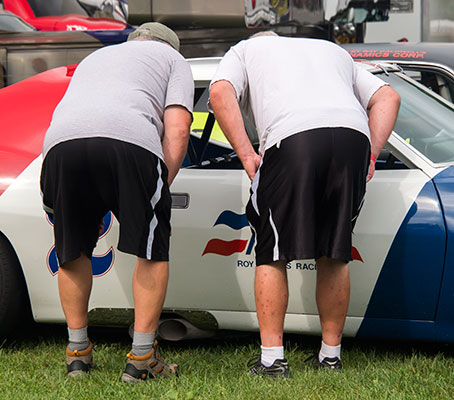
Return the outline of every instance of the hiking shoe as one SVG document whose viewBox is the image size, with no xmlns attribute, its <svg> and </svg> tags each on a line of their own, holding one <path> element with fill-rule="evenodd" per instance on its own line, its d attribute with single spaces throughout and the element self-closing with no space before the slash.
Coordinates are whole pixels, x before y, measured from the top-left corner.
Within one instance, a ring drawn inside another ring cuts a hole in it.
<svg viewBox="0 0 454 400">
<path fill-rule="evenodd" d="M 121 379 L 123 382 L 134 383 L 144 381 L 148 378 L 156 378 L 174 376 L 179 376 L 177 371 L 178 365 L 176 364 L 170 364 L 161 359 L 157 350 L 158 342 L 155 340 L 152 351 L 144 356 L 139 356 L 131 354 L 131 352 L 127 354 L 128 361 L 127 362 L 126 367 Z"/>
<path fill-rule="evenodd" d="M 71 351 L 67 346 L 66 351 L 66 361 L 68 376 L 75 377 L 87 374 L 94 365 L 92 352 L 93 348 L 93 344 L 91 342 L 88 348 L 84 350 L 78 351 L 80 350 Z"/>
<path fill-rule="evenodd" d="M 289 367 L 288 363 L 286 359 L 279 359 L 275 360 L 271 366 L 267 367 L 261 363 L 261 354 L 251 359 L 248 363 L 249 371 L 250 375 L 255 375 L 275 377 L 280 377 L 289 378 Z"/>
<path fill-rule="evenodd" d="M 332 358 L 326 357 L 320 362 L 318 353 L 315 353 L 306 359 L 305 362 L 307 361 L 311 361 L 312 362 L 312 366 L 316 369 L 328 369 L 340 371 L 342 370 L 342 363 L 340 359 L 341 358 L 335 357 Z"/>
</svg>

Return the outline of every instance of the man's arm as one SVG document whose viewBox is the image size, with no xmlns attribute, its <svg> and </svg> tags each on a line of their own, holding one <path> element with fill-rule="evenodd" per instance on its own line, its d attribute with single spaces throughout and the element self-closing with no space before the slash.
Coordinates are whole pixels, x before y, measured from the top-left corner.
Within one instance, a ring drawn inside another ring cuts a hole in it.
<svg viewBox="0 0 454 400">
<path fill-rule="evenodd" d="M 252 181 L 260 164 L 261 158 L 254 150 L 245 130 L 244 124 L 239 105 L 236 96 L 235 90 L 229 81 L 221 80 L 212 84 L 210 90 L 210 103 L 215 116 L 223 132 L 240 159 L 246 172 Z"/>
<path fill-rule="evenodd" d="M 190 125 L 192 120 L 190 112 L 182 106 L 176 105 L 171 105 L 166 108 L 164 112 L 164 137 L 162 145 L 165 163 L 168 169 L 168 182 L 170 186 L 176 176 L 185 156 L 187 149 L 189 137 Z"/>
<path fill-rule="evenodd" d="M 379 88 L 372 96 L 368 104 L 369 122 L 369 126 L 371 138 L 371 154 L 376 160 L 387 141 L 394 127 L 400 106 L 400 95 L 388 85 Z M 367 182 L 371 179 L 375 171 L 375 162 L 371 160 Z"/>
</svg>

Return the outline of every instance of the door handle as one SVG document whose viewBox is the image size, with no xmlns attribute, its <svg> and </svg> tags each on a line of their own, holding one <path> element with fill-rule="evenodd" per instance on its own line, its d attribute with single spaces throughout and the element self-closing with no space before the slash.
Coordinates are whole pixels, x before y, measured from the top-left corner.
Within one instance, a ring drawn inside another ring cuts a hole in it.
<svg viewBox="0 0 454 400">
<path fill-rule="evenodd" d="M 188 208 L 189 204 L 189 194 L 187 193 L 171 193 L 172 205 L 171 207 L 174 209 L 184 209 Z"/>
</svg>

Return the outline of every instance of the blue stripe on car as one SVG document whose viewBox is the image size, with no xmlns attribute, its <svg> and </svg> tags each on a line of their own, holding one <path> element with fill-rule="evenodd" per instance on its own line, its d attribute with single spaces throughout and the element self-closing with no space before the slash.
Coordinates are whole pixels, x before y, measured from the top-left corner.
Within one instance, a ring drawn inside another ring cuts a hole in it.
<svg viewBox="0 0 454 400">
<path fill-rule="evenodd" d="M 366 337 L 421 339 L 436 339 L 434 325 L 438 305 L 440 288 L 443 275 L 447 237 L 445 223 L 438 193 L 433 181 L 429 181 L 423 188 L 414 203 L 410 208 L 392 244 L 379 276 L 357 336 Z M 452 334 L 454 340 L 454 330 Z"/>
<path fill-rule="evenodd" d="M 440 291 L 438 307 L 436 318 L 437 335 L 436 339 L 443 342 L 454 342 L 454 166 L 444 170 L 433 179 L 438 190 L 445 217 L 447 234 L 447 240 L 445 266 Z"/>
</svg>

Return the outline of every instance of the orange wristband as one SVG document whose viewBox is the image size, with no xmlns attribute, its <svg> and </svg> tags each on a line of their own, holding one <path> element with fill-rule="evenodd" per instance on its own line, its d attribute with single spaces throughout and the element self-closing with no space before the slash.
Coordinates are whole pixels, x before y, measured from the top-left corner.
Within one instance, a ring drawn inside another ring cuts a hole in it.
<svg viewBox="0 0 454 400">
<path fill-rule="evenodd" d="M 376 159 L 372 154 L 371 157 L 371 162 L 372 160 L 375 164 L 376 163 Z"/>
</svg>

